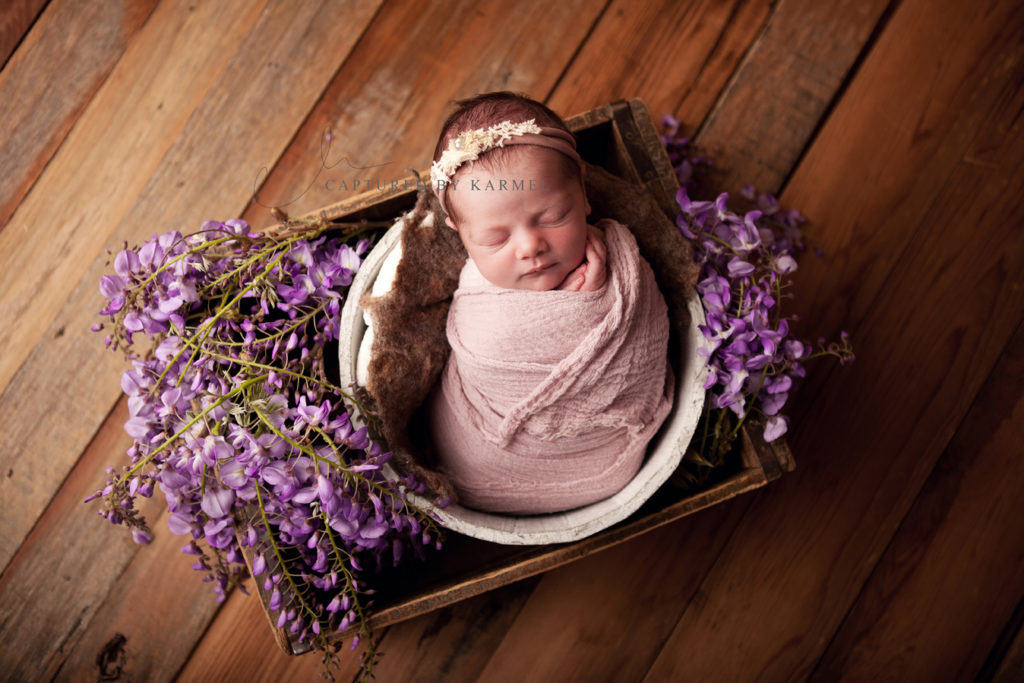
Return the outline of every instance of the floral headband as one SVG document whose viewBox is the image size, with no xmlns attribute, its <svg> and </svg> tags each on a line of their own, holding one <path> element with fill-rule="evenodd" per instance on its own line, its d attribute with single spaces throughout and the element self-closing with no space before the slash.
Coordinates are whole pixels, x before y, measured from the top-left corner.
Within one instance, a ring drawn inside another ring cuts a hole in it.
<svg viewBox="0 0 1024 683">
<path fill-rule="evenodd" d="M 517 124 L 507 120 L 485 129 L 478 129 L 464 132 L 450 140 L 447 148 L 437 161 L 433 162 L 431 170 L 431 185 L 445 212 L 449 213 L 445 198 L 451 179 L 459 168 L 466 162 L 475 160 L 484 153 L 494 148 L 510 145 L 529 145 L 542 146 L 561 152 L 575 161 L 582 167 L 583 161 L 576 151 L 575 138 L 567 131 L 553 127 L 541 127 L 536 124 L 534 118 Z"/>
</svg>

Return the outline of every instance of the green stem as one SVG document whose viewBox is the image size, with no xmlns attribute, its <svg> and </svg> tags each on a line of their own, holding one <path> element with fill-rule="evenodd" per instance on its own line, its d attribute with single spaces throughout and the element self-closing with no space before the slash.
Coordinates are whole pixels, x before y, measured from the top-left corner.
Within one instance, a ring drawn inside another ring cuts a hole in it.
<svg viewBox="0 0 1024 683">
<path fill-rule="evenodd" d="M 704 425 L 702 435 L 700 452 L 702 456 L 707 456 L 706 448 L 707 440 L 709 436 L 710 419 L 712 410 L 711 405 L 706 405 L 704 420 Z"/>
<path fill-rule="evenodd" d="M 220 306 L 214 315 L 206 320 L 196 332 L 196 336 L 184 341 L 182 347 L 166 365 L 154 387 L 154 391 L 163 381 L 167 373 L 182 355 L 186 349 L 194 344 L 201 345 L 202 339 L 197 340 L 201 335 L 204 340 L 207 333 L 220 318 L 236 303 L 240 300 L 260 282 L 267 277 L 272 270 L 278 265 L 288 250 L 284 250 L 258 275 L 248 285 L 238 292 L 228 304 Z"/>
<path fill-rule="evenodd" d="M 730 440 L 735 437 L 751 412 L 754 409 L 753 404 L 755 403 L 763 384 L 769 366 L 767 363 L 762 370 L 756 390 L 749 396 L 750 404 L 742 417 L 738 418 L 737 423 L 730 434 Z"/>
<path fill-rule="evenodd" d="M 307 323 L 318 313 L 322 312 L 326 304 L 326 300 L 315 308 L 310 310 L 307 314 L 297 319 L 291 326 L 265 337 L 256 338 L 252 342 L 238 341 L 222 341 L 218 342 L 221 346 L 236 347 L 262 343 L 279 338 L 299 328 Z"/>
<path fill-rule="evenodd" d="M 368 489 L 373 489 L 382 500 L 386 497 L 394 498 L 393 492 L 375 481 L 359 474 L 348 470 L 342 464 L 342 454 L 329 436 L 318 427 L 310 425 L 311 429 L 323 439 L 332 449 L 338 462 L 335 464 L 320 458 L 320 462 L 327 462 L 329 466 L 334 465 L 335 469 L 353 480 L 354 485 L 360 483 L 365 484 Z M 423 512 L 406 500 L 401 500 L 403 510 L 410 509 L 423 518 L 427 517 Z"/>
<path fill-rule="evenodd" d="M 373 488 L 382 492 L 391 493 L 387 489 L 355 472 L 345 468 L 341 457 L 341 453 L 330 438 L 321 430 L 314 428 L 325 440 L 331 447 L 338 460 L 337 464 L 316 454 L 312 448 L 294 440 L 275 427 L 259 409 L 253 406 L 254 410 L 259 418 L 274 434 L 299 451 L 308 456 L 317 464 L 322 463 L 334 468 L 348 480 L 349 485 L 356 489 L 360 483 L 365 484 L 368 489 Z"/>
<path fill-rule="evenodd" d="M 280 374 L 286 375 L 309 382 L 315 383 L 340 395 L 344 398 L 354 403 L 356 407 L 362 410 L 361 406 L 357 403 L 356 399 L 338 387 L 326 380 L 321 380 L 311 376 L 296 372 L 287 369 L 253 361 L 234 358 L 229 356 L 212 351 L 207 351 L 207 355 L 213 358 L 245 366 L 271 371 Z"/>
<path fill-rule="evenodd" d="M 331 546 L 335 559 L 335 565 L 340 569 L 346 583 L 346 591 L 351 596 L 353 605 L 359 624 L 359 632 L 367 646 L 367 660 L 369 664 L 363 672 L 363 678 L 372 677 L 371 670 L 376 651 L 376 644 L 373 639 L 365 615 L 356 587 L 354 578 L 345 564 L 341 549 L 336 542 L 326 514 L 321 508 L 320 515 L 323 520 L 325 531 Z M 348 552 L 344 551 L 345 556 L 352 557 Z"/>
<path fill-rule="evenodd" d="M 219 398 L 212 404 L 201 411 L 175 433 L 164 441 L 159 447 L 149 453 L 118 479 L 118 484 L 122 484 L 152 460 L 155 456 L 177 440 L 183 434 L 217 407 L 253 384 L 267 380 L 267 376 L 263 375 L 247 380 Z"/>
<path fill-rule="evenodd" d="M 723 451 L 721 433 L 722 425 L 727 415 L 729 409 L 725 408 L 719 410 L 719 414 L 714 427 L 715 443 L 718 451 Z M 715 456 L 717 460 L 719 453 L 716 453 Z"/>
<path fill-rule="evenodd" d="M 213 289 L 222 282 L 243 271 L 247 268 L 266 256 L 267 253 L 273 253 L 279 245 L 275 244 L 269 248 L 263 248 L 256 251 L 256 253 L 231 270 L 223 274 L 213 281 L 204 286 L 200 291 L 204 293 Z"/>
<path fill-rule="evenodd" d="M 144 280 L 133 288 L 131 296 L 125 303 L 115 320 L 115 327 L 119 325 L 130 308 L 130 306 L 144 289 L 151 282 L 173 264 L 191 255 L 209 248 L 211 246 L 216 245 L 234 238 L 222 238 L 198 245 L 162 264 Z"/>
<path fill-rule="evenodd" d="M 300 607 L 304 610 L 311 619 L 317 619 L 318 617 L 316 613 L 303 598 L 302 593 L 296 584 L 285 560 L 274 538 L 264 505 L 261 490 L 261 485 L 254 486 L 257 496 L 258 505 L 263 523 L 266 530 L 270 545 L 277 559 L 283 575 L 289 583 L 295 598 L 299 603 Z"/>
</svg>

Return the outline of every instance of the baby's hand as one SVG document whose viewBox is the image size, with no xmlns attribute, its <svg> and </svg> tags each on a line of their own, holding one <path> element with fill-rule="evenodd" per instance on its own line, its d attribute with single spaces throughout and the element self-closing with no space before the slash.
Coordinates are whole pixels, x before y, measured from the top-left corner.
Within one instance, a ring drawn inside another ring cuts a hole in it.
<svg viewBox="0 0 1024 683">
<path fill-rule="evenodd" d="M 584 262 L 568 275 L 558 289 L 566 291 L 597 291 L 604 285 L 606 278 L 606 262 L 607 252 L 602 233 L 593 226 L 589 226 L 589 231 L 586 243 Z"/>
</svg>

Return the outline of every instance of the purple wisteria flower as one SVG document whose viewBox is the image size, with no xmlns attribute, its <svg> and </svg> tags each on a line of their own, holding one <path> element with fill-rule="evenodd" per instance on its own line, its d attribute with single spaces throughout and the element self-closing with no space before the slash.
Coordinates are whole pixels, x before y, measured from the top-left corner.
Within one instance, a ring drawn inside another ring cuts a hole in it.
<svg viewBox="0 0 1024 683">
<path fill-rule="evenodd" d="M 662 137 L 680 180 L 677 227 L 692 242 L 701 271 L 697 287 L 707 320 L 699 328 L 706 342 L 700 353 L 707 360 L 708 374 L 704 387 L 709 391 L 704 420 L 705 430 L 694 442 L 702 464 L 719 462 L 744 422 L 751 417 L 762 424 L 764 439 L 770 442 L 787 434 L 790 420 L 781 413 L 796 383 L 805 373 L 803 362 L 816 356 L 834 355 L 843 363 L 852 362 L 853 355 L 846 332 L 841 335 L 840 341 L 812 354 L 809 344 L 790 338 L 790 318 L 779 311 L 790 276 L 797 268 L 796 256 L 805 248 L 802 229 L 805 218 L 796 210 L 783 211 L 775 198 L 746 185 L 741 194 L 751 207 L 741 214 L 729 209 L 729 194 L 721 193 L 712 201 L 694 200 L 690 195 L 696 185 L 695 170 L 706 170 L 712 162 L 698 155 L 689 139 L 678 136 L 679 122 L 668 116 L 662 122 L 667 131 Z"/>
<path fill-rule="evenodd" d="M 436 522 L 408 501 L 407 492 L 424 493 L 425 487 L 410 477 L 397 481 L 385 477 L 383 467 L 392 455 L 371 439 L 357 415 L 357 402 L 329 380 L 326 348 L 338 340 L 341 304 L 371 242 L 363 238 L 351 247 L 343 237 L 331 237 L 325 224 L 303 225 L 283 235 L 254 233 L 243 220 L 206 221 L 199 232 L 185 237 L 176 232 L 157 235 L 136 249 L 125 247 L 113 257 L 114 274 L 103 275 L 98 286 L 107 302 L 102 312 L 113 323 L 107 345 L 124 350 L 132 364 L 120 378 L 130 414 L 124 428 L 134 441 L 128 452 L 130 463 L 121 473 L 109 468 L 110 480 L 94 495 L 103 499 L 101 514 L 113 523 L 128 525 L 137 543 L 148 543 L 153 536 L 134 506 L 135 496 L 160 491 L 167 503 L 169 531 L 188 538 L 181 551 L 196 557 L 193 567 L 205 573 L 220 599 L 247 574 L 242 548 L 250 549 L 253 575 L 262 577 L 280 625 L 327 650 L 326 635 L 361 622 L 368 588 L 363 588 L 364 567 L 378 567 L 439 544 Z M 140 334 L 146 338 L 147 353 L 139 353 Z"/>
</svg>

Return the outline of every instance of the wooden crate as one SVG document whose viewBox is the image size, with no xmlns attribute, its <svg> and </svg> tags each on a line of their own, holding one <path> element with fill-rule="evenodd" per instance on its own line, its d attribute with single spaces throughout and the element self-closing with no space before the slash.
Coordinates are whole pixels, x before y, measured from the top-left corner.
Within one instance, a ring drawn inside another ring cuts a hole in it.
<svg viewBox="0 0 1024 683">
<path fill-rule="evenodd" d="M 426 562 L 411 560 L 374 577 L 375 600 L 367 616 L 371 629 L 384 627 L 546 571 L 630 539 L 655 528 L 768 483 L 795 466 L 784 440 L 766 444 L 754 431 L 743 428 L 737 457 L 727 464 L 712 484 L 699 492 L 685 491 L 669 480 L 631 517 L 590 537 L 571 543 L 534 546 L 505 546 L 447 531 L 442 551 L 430 553 Z M 567 123 L 577 137 L 580 155 L 588 162 L 599 165 L 625 181 L 646 186 L 671 218 L 678 212 L 674 197 L 679 185 L 645 104 L 638 99 L 616 102 L 568 119 Z M 413 207 L 418 179 L 412 177 L 321 209 L 303 218 L 321 218 L 328 221 L 392 220 Z M 257 590 L 279 646 L 288 654 L 301 654 L 310 648 L 294 640 L 294 635 L 276 626 L 276 619 L 268 608 L 269 595 L 257 581 Z M 355 630 L 355 625 L 336 637 L 345 637 Z M 246 561 L 251 563 L 251 554 L 246 552 Z"/>
</svg>

